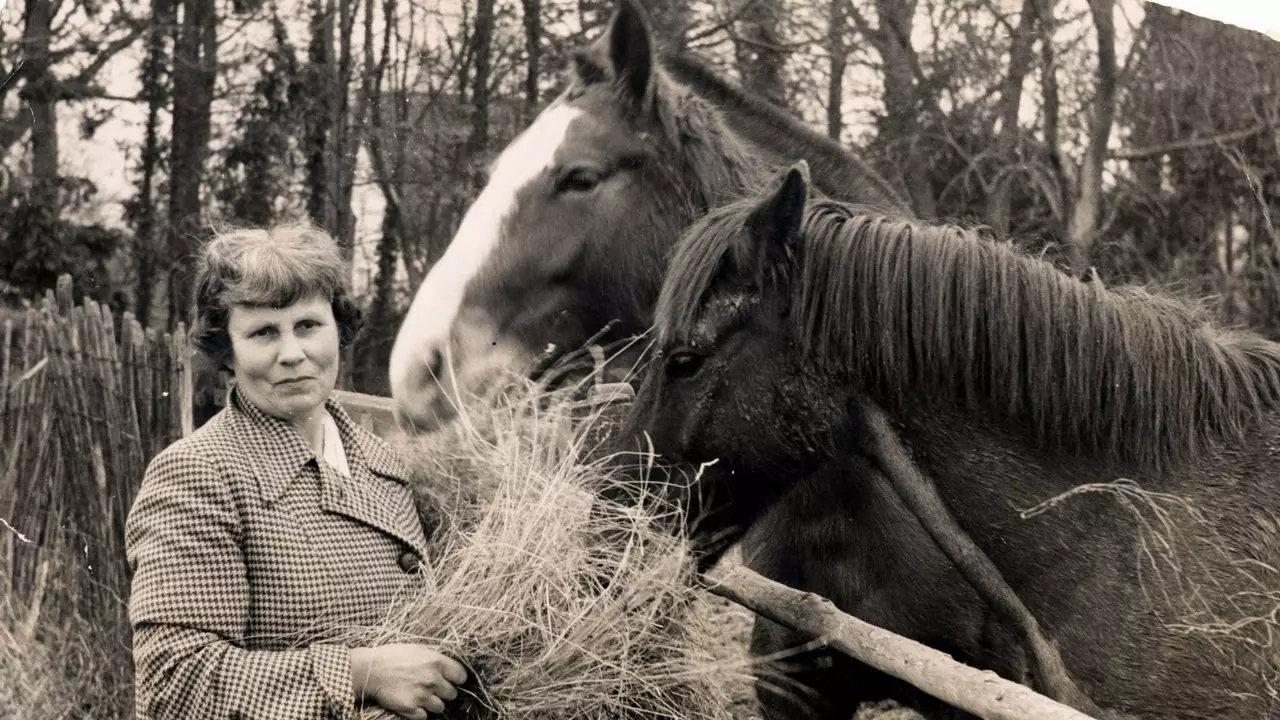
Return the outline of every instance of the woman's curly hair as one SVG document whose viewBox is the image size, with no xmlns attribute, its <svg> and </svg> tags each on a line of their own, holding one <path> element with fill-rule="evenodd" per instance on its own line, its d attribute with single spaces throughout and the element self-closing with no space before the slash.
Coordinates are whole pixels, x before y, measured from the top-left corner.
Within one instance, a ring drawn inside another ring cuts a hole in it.
<svg viewBox="0 0 1280 720">
<path fill-rule="evenodd" d="M 339 332 L 340 346 L 345 348 L 355 340 L 363 327 L 363 313 L 351 297 L 350 269 L 335 241 L 326 231 L 308 223 L 293 223 L 261 228 L 233 229 L 217 233 L 203 248 L 199 258 L 195 280 L 195 316 L 191 333 L 192 345 L 214 369 L 226 369 L 231 358 L 231 345 L 228 329 L 229 310 L 234 305 L 265 307 L 286 307 L 298 301 L 318 296 L 329 298 Z"/>
</svg>

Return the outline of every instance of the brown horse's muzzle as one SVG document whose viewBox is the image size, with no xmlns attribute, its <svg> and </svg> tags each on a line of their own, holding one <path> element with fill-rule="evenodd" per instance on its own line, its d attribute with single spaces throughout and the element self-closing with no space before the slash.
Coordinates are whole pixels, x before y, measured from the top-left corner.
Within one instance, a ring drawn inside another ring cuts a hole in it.
<svg viewBox="0 0 1280 720">
<path fill-rule="evenodd" d="M 522 343 L 500 334 L 487 314 L 483 310 L 465 309 L 452 325 L 447 342 L 424 342 L 418 347 L 401 350 L 412 353 L 412 361 L 393 364 L 391 386 L 397 420 L 407 429 L 416 432 L 431 432 L 448 424 L 469 406 L 499 390 L 513 377 L 522 375 L 532 363 L 531 353 Z"/>
</svg>

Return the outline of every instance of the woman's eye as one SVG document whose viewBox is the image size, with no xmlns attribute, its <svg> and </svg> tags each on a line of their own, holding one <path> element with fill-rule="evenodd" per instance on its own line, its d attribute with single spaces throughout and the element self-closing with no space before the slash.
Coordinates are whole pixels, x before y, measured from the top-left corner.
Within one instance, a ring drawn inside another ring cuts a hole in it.
<svg viewBox="0 0 1280 720">
<path fill-rule="evenodd" d="M 582 168 L 576 168 L 563 175 L 557 184 L 557 191 L 562 192 L 588 192 L 597 187 L 603 178 L 602 174 L 594 170 Z"/>
<path fill-rule="evenodd" d="M 706 355 L 689 350 L 682 349 L 672 352 L 668 357 L 666 364 L 666 371 L 668 376 L 677 378 L 688 377 L 696 373 L 700 368 Z"/>
</svg>

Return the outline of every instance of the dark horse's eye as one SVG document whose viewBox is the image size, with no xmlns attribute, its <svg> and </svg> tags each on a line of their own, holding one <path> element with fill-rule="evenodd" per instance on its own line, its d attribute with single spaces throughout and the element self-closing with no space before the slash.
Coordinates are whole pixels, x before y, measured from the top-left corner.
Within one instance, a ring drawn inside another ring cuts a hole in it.
<svg viewBox="0 0 1280 720">
<path fill-rule="evenodd" d="M 589 192 L 599 185 L 603 177 L 601 173 L 595 170 L 584 168 L 574 168 L 562 176 L 557 183 L 557 192 Z"/>
<path fill-rule="evenodd" d="M 686 349 L 679 349 L 668 354 L 665 369 L 668 376 L 677 378 L 690 377 L 699 370 L 705 358 L 703 354 Z"/>
</svg>

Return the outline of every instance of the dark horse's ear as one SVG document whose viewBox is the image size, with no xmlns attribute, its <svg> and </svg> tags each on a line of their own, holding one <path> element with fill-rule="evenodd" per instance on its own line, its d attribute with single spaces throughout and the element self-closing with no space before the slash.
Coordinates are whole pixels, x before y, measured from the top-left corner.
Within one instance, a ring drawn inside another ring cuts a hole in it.
<svg viewBox="0 0 1280 720">
<path fill-rule="evenodd" d="M 737 248 L 740 269 L 756 272 L 758 279 L 794 257 L 794 244 L 799 236 L 808 200 L 810 181 L 809 168 L 806 161 L 800 160 L 791 165 L 773 187 L 750 212 L 747 222 L 748 237 L 743 240 L 751 246 Z"/>
<path fill-rule="evenodd" d="M 606 32 L 608 60 L 612 67 L 615 80 L 633 102 L 636 109 L 645 110 L 650 106 L 653 87 L 653 44 L 647 16 L 636 0 L 620 0 Z"/>
</svg>

